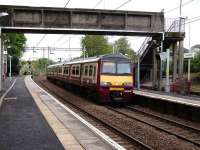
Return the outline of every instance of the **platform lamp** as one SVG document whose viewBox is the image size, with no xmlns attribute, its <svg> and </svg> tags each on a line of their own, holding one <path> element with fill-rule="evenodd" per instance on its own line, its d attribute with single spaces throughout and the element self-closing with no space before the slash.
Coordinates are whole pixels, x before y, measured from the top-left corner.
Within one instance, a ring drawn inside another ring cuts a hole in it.
<svg viewBox="0 0 200 150">
<path fill-rule="evenodd" d="M 3 57 L 2 59 L 3 55 L 1 45 L 2 43 L 1 42 L 2 38 L 0 38 L 0 69 L 1 67 L 0 74 L 0 91 L 2 91 L 2 76 L 3 74 L 2 67 L 3 69 L 2 64 Z M 8 16 L 9 14 L 6 12 L 0 12 L 0 17 Z M 0 37 L 2 33 L 1 30 L 1 25 L 0 27 Z"/>
</svg>

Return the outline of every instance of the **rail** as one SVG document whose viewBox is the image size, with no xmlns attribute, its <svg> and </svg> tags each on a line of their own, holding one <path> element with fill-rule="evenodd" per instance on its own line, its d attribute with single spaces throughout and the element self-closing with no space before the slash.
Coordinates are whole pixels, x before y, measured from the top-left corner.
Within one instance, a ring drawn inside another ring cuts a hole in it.
<svg viewBox="0 0 200 150">
<path fill-rule="evenodd" d="M 57 93 L 44 84 L 45 83 L 40 80 L 39 79 L 39 83 L 54 95 L 65 102 L 64 104 L 66 105 L 66 103 L 70 105 L 72 107 L 78 110 L 84 114 L 97 121 L 98 122 L 99 122 L 109 129 L 109 128 L 114 131 L 126 138 L 127 140 L 135 143 L 140 149 L 148 150 L 152 150 L 154 149 L 150 147 L 146 144 L 134 137 L 130 135 L 124 131 L 119 128 L 116 127 L 108 123 L 102 119 L 98 118 L 86 111 L 82 108 L 76 105 L 71 102 L 68 101 Z M 97 128 L 102 128 L 103 126 L 99 127 Z"/>
<path fill-rule="evenodd" d="M 127 117 L 143 123 L 155 128 L 161 131 L 169 134 L 172 135 L 176 136 L 178 138 L 193 144 L 199 147 L 200 147 L 200 144 L 199 139 L 195 138 L 195 136 L 199 135 L 199 129 L 194 128 L 190 126 L 187 126 L 177 122 L 169 120 L 169 119 L 159 117 L 142 111 L 136 110 L 134 108 L 128 107 L 128 109 L 130 109 L 132 113 L 130 114 L 120 110 L 116 109 L 117 108 L 108 107 L 108 109 L 112 110 L 117 113 L 121 114 Z M 174 127 L 169 128 L 170 126 L 166 128 L 157 120 L 157 121 L 155 120 L 151 122 L 147 121 L 150 119 L 145 119 L 145 117 L 141 117 L 141 116 L 136 114 L 136 113 L 140 113 L 143 115 L 146 115 L 153 118 L 151 120 L 154 118 L 158 118 L 164 120 L 164 121 L 175 125 L 170 125 Z M 181 128 L 182 130 L 178 129 Z M 135 113 L 133 112 L 137 112 Z M 186 127 L 186 131 L 185 129 Z M 177 130 L 174 130 L 175 129 Z"/>
</svg>

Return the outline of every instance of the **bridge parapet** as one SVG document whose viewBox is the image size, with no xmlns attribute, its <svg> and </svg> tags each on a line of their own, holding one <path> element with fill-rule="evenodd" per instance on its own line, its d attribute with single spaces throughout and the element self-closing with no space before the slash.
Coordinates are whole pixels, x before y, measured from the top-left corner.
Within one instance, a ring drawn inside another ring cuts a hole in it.
<svg viewBox="0 0 200 150">
<path fill-rule="evenodd" d="M 84 9 L 55 8 L 45 7 L 34 7 L 16 6 L 12 6 L 0 5 L 0 10 L 9 13 L 9 15 L 3 18 L 4 19 L 0 18 L 0 22 L 1 26 L 6 27 L 13 27 L 36 28 L 54 28 L 54 30 L 57 28 L 62 29 L 66 28 L 73 29 L 79 29 L 102 30 L 117 30 L 133 32 L 132 31 L 139 33 L 141 32 L 145 33 L 151 33 L 152 31 L 157 32 L 164 32 L 164 16 L 163 12 L 150 12 L 130 11 L 108 10 Z"/>
</svg>

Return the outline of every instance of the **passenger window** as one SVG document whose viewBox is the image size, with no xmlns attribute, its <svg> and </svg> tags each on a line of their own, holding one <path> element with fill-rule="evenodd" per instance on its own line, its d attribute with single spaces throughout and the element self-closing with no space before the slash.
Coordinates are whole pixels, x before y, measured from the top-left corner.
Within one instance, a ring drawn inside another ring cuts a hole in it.
<svg viewBox="0 0 200 150">
<path fill-rule="evenodd" d="M 66 74 L 67 68 L 68 67 L 64 67 L 64 74 Z"/>
<path fill-rule="evenodd" d="M 72 74 L 75 75 L 75 66 L 73 66 L 72 69 Z"/>
<path fill-rule="evenodd" d="M 76 75 L 79 75 L 79 66 L 77 66 L 76 69 Z"/>
<path fill-rule="evenodd" d="M 69 72 L 69 67 L 66 67 L 66 73 L 68 76 Z"/>
<path fill-rule="evenodd" d="M 94 66 L 93 71 L 94 69 L 93 73 L 94 71 L 93 76 L 94 78 L 96 75 L 96 66 Z"/>
<path fill-rule="evenodd" d="M 85 76 L 89 75 L 88 74 L 88 66 L 85 66 Z"/>
<path fill-rule="evenodd" d="M 92 76 L 93 67 L 94 66 L 90 65 L 89 70 L 89 76 Z"/>
</svg>

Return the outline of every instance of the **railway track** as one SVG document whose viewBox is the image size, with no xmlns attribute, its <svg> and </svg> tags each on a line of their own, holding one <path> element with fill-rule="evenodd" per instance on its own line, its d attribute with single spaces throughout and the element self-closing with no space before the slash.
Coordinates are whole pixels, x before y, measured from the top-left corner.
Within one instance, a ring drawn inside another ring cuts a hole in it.
<svg viewBox="0 0 200 150">
<path fill-rule="evenodd" d="M 123 115 L 126 117 L 130 118 L 148 125 L 157 129 L 161 131 L 163 131 L 171 135 L 173 135 L 183 140 L 191 143 L 199 147 L 200 147 L 200 129 L 184 124 L 173 120 L 150 113 L 137 109 L 131 106 L 128 106 L 124 108 L 112 108 L 114 107 L 107 106 L 107 108 L 118 113 Z"/>
<path fill-rule="evenodd" d="M 68 101 L 57 93 L 44 84 L 40 79 L 39 82 L 46 90 L 50 92 L 55 96 L 59 98 L 64 104 L 71 108 L 85 119 L 108 136 L 125 148 L 128 149 L 134 149 L 149 150 L 153 150 L 153 148 L 146 144 L 134 137 L 125 132 L 124 131 L 109 124 L 102 119 L 97 118 L 91 114 L 79 107 Z"/>
</svg>

